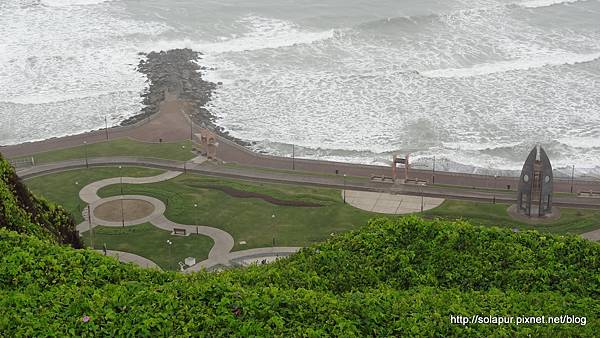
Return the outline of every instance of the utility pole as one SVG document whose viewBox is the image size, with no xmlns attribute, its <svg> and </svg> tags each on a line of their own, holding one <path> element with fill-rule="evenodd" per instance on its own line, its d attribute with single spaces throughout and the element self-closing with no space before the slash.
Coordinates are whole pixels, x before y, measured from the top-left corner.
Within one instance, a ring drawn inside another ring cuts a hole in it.
<svg viewBox="0 0 600 338">
<path fill-rule="evenodd" d="M 198 223 L 199 225 L 198 218 L 199 220 L 198 216 L 198 208 L 197 210 L 198 205 L 196 202 L 194 205 L 195 212 L 195 216 L 197 235 L 199 234 L 199 228 Z"/>
<path fill-rule="evenodd" d="M 122 223 L 122 227 L 124 227 L 124 203 L 123 198 L 124 200 L 123 189 L 123 183 L 122 170 L 122 166 L 119 166 L 120 180 L 120 184 L 121 202 L 121 209 Z"/>
<path fill-rule="evenodd" d="M 436 158 L 434 155 L 433 159 L 432 174 L 432 184 L 435 184 L 435 168 L 436 162 Z"/>
<path fill-rule="evenodd" d="M 272 254 L 274 253 L 275 241 L 275 214 L 272 214 L 272 247 Z"/>
<path fill-rule="evenodd" d="M 292 170 L 295 170 L 295 146 L 292 142 Z"/>
<path fill-rule="evenodd" d="M 494 182 L 493 199 L 493 204 L 497 203 L 496 202 L 496 188 L 497 184 L 496 183 L 497 179 L 497 175 L 494 175 Z"/>
<path fill-rule="evenodd" d="M 343 182 L 344 187 L 343 192 L 343 201 L 345 205 L 346 201 L 346 174 L 343 175 L 343 180 L 344 184 Z"/>
<path fill-rule="evenodd" d="M 105 120 L 105 126 L 106 140 L 110 139 L 109 138 L 108 129 L 107 117 L 106 114 L 104 118 Z"/>
<path fill-rule="evenodd" d="M 89 226 L 90 236 L 90 240 L 92 249 L 94 249 L 94 236 L 91 219 L 91 209 L 89 204 L 87 205 L 88 217 Z"/>
<path fill-rule="evenodd" d="M 87 145 L 87 141 L 84 141 L 84 146 L 85 158 L 85 162 L 86 168 L 89 168 L 88 159 Z"/>
<path fill-rule="evenodd" d="M 571 185 L 570 192 L 573 193 L 574 183 L 574 171 L 575 167 L 576 166 L 572 165 L 572 170 L 571 181 Z"/>
<path fill-rule="evenodd" d="M 423 187 L 420 185 L 419 184 L 421 196 L 421 205 L 420 210 L 422 214 L 424 210 L 424 202 Z"/>
</svg>

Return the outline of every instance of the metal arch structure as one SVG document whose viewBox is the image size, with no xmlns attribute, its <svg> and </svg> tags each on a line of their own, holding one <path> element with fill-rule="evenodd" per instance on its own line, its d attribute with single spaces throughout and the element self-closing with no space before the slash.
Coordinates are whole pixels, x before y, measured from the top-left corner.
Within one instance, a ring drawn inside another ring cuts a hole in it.
<svg viewBox="0 0 600 338">
<path fill-rule="evenodd" d="M 218 140 L 216 133 L 205 127 L 201 127 L 199 136 L 200 140 L 201 154 L 209 159 L 216 159 L 217 154 Z"/>
<path fill-rule="evenodd" d="M 397 165 L 399 164 L 403 164 L 404 166 L 404 179 L 405 181 L 409 179 L 409 170 L 410 166 L 409 159 L 409 154 L 407 154 L 405 158 L 400 158 L 396 155 L 394 155 L 392 163 L 392 173 L 393 181 L 396 182 L 398 177 L 398 172 Z"/>
<path fill-rule="evenodd" d="M 523 166 L 519 181 L 517 207 L 518 212 L 530 217 L 543 217 L 552 213 L 553 177 L 552 166 L 546 153 L 542 147 L 538 145 L 532 149 Z"/>
</svg>

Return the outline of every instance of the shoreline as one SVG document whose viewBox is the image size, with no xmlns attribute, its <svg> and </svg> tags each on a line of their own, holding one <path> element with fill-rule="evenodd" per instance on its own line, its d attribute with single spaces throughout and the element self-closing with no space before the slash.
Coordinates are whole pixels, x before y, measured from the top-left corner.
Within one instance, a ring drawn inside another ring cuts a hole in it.
<svg viewBox="0 0 600 338">
<path fill-rule="evenodd" d="M 173 49 L 159 52 L 139 53 L 147 58 L 139 62 L 137 71 L 146 75 L 149 86 L 141 95 L 144 107 L 140 113 L 121 121 L 120 126 L 127 126 L 142 121 L 159 113 L 159 106 L 165 99 L 167 94 L 175 95 L 178 99 L 188 103 L 184 112 L 198 125 L 208 127 L 219 135 L 246 147 L 251 144 L 232 136 L 216 123 L 217 117 L 208 111 L 205 107 L 210 100 L 218 84 L 203 79 L 200 71 L 207 69 L 199 64 L 202 53 L 186 48 L 184 49 Z"/>
<path fill-rule="evenodd" d="M 201 71 L 207 68 L 198 64 L 203 54 L 189 49 L 173 49 L 167 51 L 139 53 L 147 57 L 140 61 L 136 71 L 146 75 L 149 87 L 140 95 L 144 106 L 139 113 L 124 120 L 113 127 L 96 129 L 77 134 L 58 136 L 36 141 L 32 141 L 11 145 L 0 145 L 0 151 L 7 157 L 26 156 L 31 154 L 80 145 L 85 142 L 92 143 L 108 140 L 108 136 L 103 139 L 104 133 L 116 137 L 128 137 L 148 142 L 176 141 L 192 138 L 191 131 L 205 126 L 220 136 L 245 148 L 249 151 L 265 155 L 275 156 L 252 148 L 255 142 L 247 142 L 232 136 L 217 124 L 217 117 L 209 112 L 205 107 L 219 84 L 204 80 Z M 451 170 L 442 166 L 442 161 L 448 164 L 448 159 L 438 157 L 438 173 L 443 171 L 470 174 L 518 176 L 521 171 L 517 169 L 511 170 L 493 169 L 474 166 L 468 166 L 470 170 Z M 147 131 L 136 137 L 134 131 L 152 123 L 154 119 L 159 119 L 154 129 L 169 129 L 173 127 L 179 130 L 172 133 L 165 131 L 153 135 L 153 131 Z M 171 115 L 185 115 L 187 121 L 181 120 L 181 116 L 160 119 L 161 108 L 171 111 Z M 427 170 L 430 164 L 425 160 L 415 162 L 415 169 Z M 298 157 L 312 160 L 331 161 L 311 154 L 304 154 L 308 157 Z M 564 168 L 555 167 L 555 174 L 559 177 L 571 176 L 563 173 Z M 577 173 L 578 178 L 595 177 L 587 173 Z M 466 168 L 459 163 L 454 163 L 460 167 Z M 165 103 L 173 106 L 165 108 Z M 355 162 L 343 162 L 351 165 Z M 298 150 L 304 148 L 298 145 Z M 379 164 L 369 164 L 375 167 Z M 76 139 L 82 140 L 77 144 Z M 178 118 L 182 121 L 173 121 Z"/>
</svg>

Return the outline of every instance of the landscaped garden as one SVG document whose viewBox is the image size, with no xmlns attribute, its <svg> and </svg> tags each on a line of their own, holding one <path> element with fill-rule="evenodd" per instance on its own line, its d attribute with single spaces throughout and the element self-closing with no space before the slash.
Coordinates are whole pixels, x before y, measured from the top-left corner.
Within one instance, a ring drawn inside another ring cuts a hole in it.
<svg viewBox="0 0 600 338">
<path fill-rule="evenodd" d="M 83 222 L 83 218 L 80 213 L 86 204 L 79 197 L 79 191 L 86 185 L 93 182 L 108 178 L 123 176 L 136 177 L 153 176 L 165 172 L 159 169 L 155 169 L 136 167 L 123 167 L 120 169 L 117 167 L 98 167 L 86 169 L 73 170 L 31 178 L 25 181 L 30 190 L 36 194 L 41 195 L 52 201 L 61 205 L 71 213 L 77 223 Z"/>
<path fill-rule="evenodd" d="M 175 262 L 183 262 L 186 257 L 194 257 L 199 262 L 206 259 L 210 250 L 213 245 L 213 241 L 208 237 L 200 235 L 192 234 L 188 236 L 172 236 L 170 232 L 157 228 L 151 224 L 145 222 L 145 224 L 123 227 L 111 227 L 99 226 L 93 229 L 94 249 L 103 249 L 105 245 L 108 250 L 114 250 L 128 252 L 136 254 L 148 259 L 154 262 L 165 270 L 179 270 L 179 265 Z M 86 246 L 91 246 L 91 235 L 88 230 L 83 235 Z M 167 244 L 168 239 L 172 244 Z"/>
<path fill-rule="evenodd" d="M 165 216 L 172 221 L 183 224 L 215 227 L 224 230 L 233 236 L 235 243 L 233 251 L 272 246 L 307 246 L 313 243 L 323 241 L 338 233 L 358 229 L 376 214 L 357 209 L 343 202 L 340 191 L 335 189 L 255 182 L 207 177 L 191 174 L 183 174 L 171 180 L 149 184 L 123 184 L 123 193 L 133 195 L 144 195 L 160 199 L 166 206 Z M 206 259 L 212 245 L 212 239 L 202 236 L 176 237 L 149 224 L 121 228 L 99 227 L 95 230 L 95 248 L 100 249 L 104 243 L 108 249 L 130 252 L 150 259 L 165 269 L 178 269 L 172 262 L 180 261 L 189 256 L 193 256 L 199 261 Z M 426 218 L 466 219 L 479 225 L 538 230 L 542 232 L 567 233 L 582 233 L 599 228 L 600 210 L 561 208 L 561 218 L 550 223 L 537 225 L 526 224 L 512 219 L 507 212 L 508 205 L 465 201 L 447 200 L 440 207 L 423 212 Z M 74 170 L 30 179 L 26 183 L 34 192 L 63 205 L 72 213 L 78 223 L 82 221 L 81 210 L 85 205 L 78 195 L 80 189 L 89 183 L 110 177 L 129 176 L 138 177 L 159 175 L 161 170 L 130 167 L 121 168 L 107 167 Z M 118 196 L 121 192 L 121 185 L 115 184 L 98 190 L 100 197 Z M 173 242 L 171 258 L 168 253 L 167 238 Z M 84 240 L 89 244 L 89 232 L 84 232 Z"/>
<path fill-rule="evenodd" d="M 151 196 L 163 201 L 167 207 L 165 216 L 176 223 L 210 226 L 224 230 L 232 235 L 236 241 L 235 250 L 273 246 L 303 246 L 326 239 L 335 233 L 356 229 L 376 214 L 360 210 L 343 203 L 340 191 L 336 189 L 318 188 L 280 184 L 255 183 L 186 174 L 164 182 L 140 185 L 124 185 L 128 194 Z M 120 194 L 120 186 L 114 185 L 99 190 L 99 197 L 115 196 Z M 247 244 L 240 244 L 241 240 Z"/>
</svg>

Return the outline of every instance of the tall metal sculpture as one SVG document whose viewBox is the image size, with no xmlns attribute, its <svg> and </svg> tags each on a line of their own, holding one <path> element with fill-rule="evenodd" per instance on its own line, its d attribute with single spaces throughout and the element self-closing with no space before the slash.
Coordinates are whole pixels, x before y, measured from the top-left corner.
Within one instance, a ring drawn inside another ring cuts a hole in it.
<svg viewBox="0 0 600 338">
<path fill-rule="evenodd" d="M 394 155 L 392 163 L 392 177 L 394 182 L 396 182 L 398 174 L 397 169 L 397 165 L 399 164 L 403 164 L 404 166 L 404 181 L 408 180 L 409 178 L 409 170 L 410 166 L 409 161 L 409 154 L 407 154 L 405 158 L 400 158 L 396 155 Z"/>
<path fill-rule="evenodd" d="M 542 147 L 537 145 L 530 153 L 523 166 L 519 182 L 517 208 L 519 213 L 532 217 L 541 217 L 552 214 L 553 175 L 550 161 L 546 153 Z"/>
</svg>

